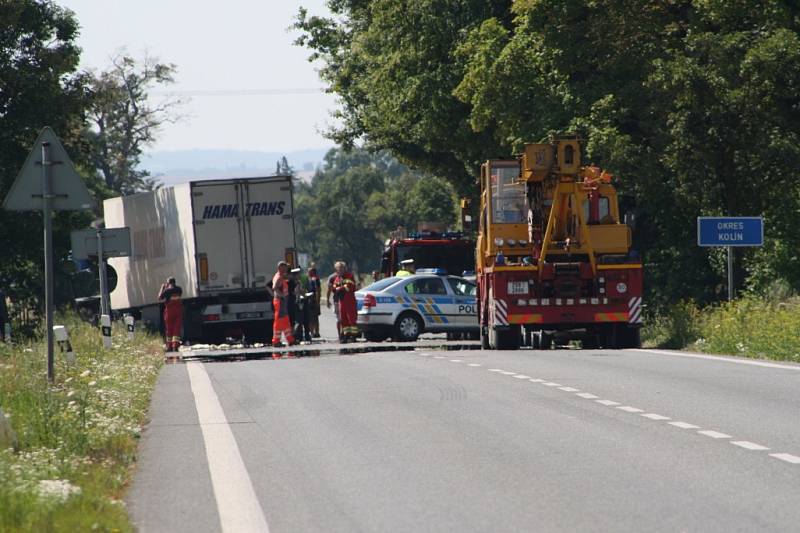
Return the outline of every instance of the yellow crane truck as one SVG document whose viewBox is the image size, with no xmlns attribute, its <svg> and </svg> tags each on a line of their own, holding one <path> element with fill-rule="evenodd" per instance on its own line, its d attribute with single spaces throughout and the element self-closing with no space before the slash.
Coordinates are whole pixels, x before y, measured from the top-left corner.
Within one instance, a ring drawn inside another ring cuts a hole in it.
<svg viewBox="0 0 800 533">
<path fill-rule="evenodd" d="M 543 350 L 570 340 L 581 340 L 585 348 L 630 348 L 639 346 L 642 321 L 642 261 L 631 247 L 631 227 L 620 219 L 617 193 L 610 174 L 594 166 L 581 166 L 581 141 L 573 136 L 560 136 L 545 144 L 528 144 L 516 159 L 487 161 L 481 166 L 479 227 L 476 249 L 476 274 L 479 293 L 479 318 L 482 348 L 516 350 L 524 343 Z"/>
</svg>

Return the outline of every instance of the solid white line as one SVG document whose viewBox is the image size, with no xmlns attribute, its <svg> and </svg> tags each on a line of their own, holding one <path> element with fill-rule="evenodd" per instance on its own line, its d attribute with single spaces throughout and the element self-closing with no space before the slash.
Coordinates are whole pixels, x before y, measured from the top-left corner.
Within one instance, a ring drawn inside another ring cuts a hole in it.
<svg viewBox="0 0 800 533">
<path fill-rule="evenodd" d="M 468 366 L 473 367 L 480 367 L 483 365 L 476 363 L 468 363 Z"/>
<path fill-rule="evenodd" d="M 560 390 L 567 392 L 579 392 L 579 389 L 576 389 L 572 387 L 559 387 L 559 391 Z"/>
<path fill-rule="evenodd" d="M 647 414 L 642 414 L 641 416 L 649 419 L 659 421 L 666 420 L 670 420 L 670 417 L 668 417 L 661 415 L 653 413 L 645 413 Z"/>
<path fill-rule="evenodd" d="M 188 362 L 187 368 L 196 408 L 205 446 L 207 460 L 222 531 L 228 533 L 244 531 L 253 532 L 268 532 L 269 528 L 233 434 L 209 377 L 202 363 Z"/>
<path fill-rule="evenodd" d="M 794 464 L 800 464 L 800 457 L 785 453 L 778 453 L 774 454 L 770 454 L 770 456 L 780 460 Z"/>
<path fill-rule="evenodd" d="M 716 439 L 727 439 L 732 438 L 731 436 L 723 433 L 711 430 L 706 430 L 702 431 L 698 431 L 699 434 L 710 437 Z"/>
<path fill-rule="evenodd" d="M 542 383 L 546 381 L 544 379 L 534 378 L 529 380 L 534 383 Z"/>
<path fill-rule="evenodd" d="M 642 349 L 632 349 L 632 351 L 662 355 L 710 360 L 720 362 L 724 362 L 771 368 L 775 368 L 800 371 L 800 365 L 789 365 L 755 360 L 734 358 L 730 357 L 692 353 L 677 352 L 664 350 Z"/>
<path fill-rule="evenodd" d="M 682 429 L 699 429 L 699 426 L 680 421 L 676 421 L 674 422 L 669 422 L 669 424 Z"/>
<path fill-rule="evenodd" d="M 559 387 L 562 385 L 554 382 L 545 382 L 541 384 L 549 387 Z"/>
<path fill-rule="evenodd" d="M 602 399 L 598 399 L 600 400 L 594 400 L 598 403 L 607 406 L 615 406 L 620 405 L 620 403 L 615 401 L 608 400 Z"/>
<path fill-rule="evenodd" d="M 582 398 L 587 399 L 595 399 L 599 398 L 598 396 L 588 393 L 576 393 L 576 395 Z"/>
<path fill-rule="evenodd" d="M 530 379 L 530 376 L 525 375 L 521 374 L 516 374 L 512 376 L 517 379 Z"/>
<path fill-rule="evenodd" d="M 731 444 L 750 450 L 759 451 L 769 450 L 769 448 L 762 445 L 747 441 L 731 441 Z"/>
<path fill-rule="evenodd" d="M 626 412 L 635 413 L 640 413 L 644 412 L 644 410 L 637 408 L 629 406 L 620 406 L 615 408 Z"/>
</svg>

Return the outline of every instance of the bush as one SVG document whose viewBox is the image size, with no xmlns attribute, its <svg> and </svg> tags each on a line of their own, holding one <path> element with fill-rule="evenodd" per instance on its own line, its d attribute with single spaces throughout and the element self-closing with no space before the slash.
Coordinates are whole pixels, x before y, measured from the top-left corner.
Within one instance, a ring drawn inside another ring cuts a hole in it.
<svg viewBox="0 0 800 533">
<path fill-rule="evenodd" d="M 699 320 L 700 313 L 693 301 L 682 301 L 669 307 L 665 314 L 657 314 L 646 320 L 642 333 L 643 343 L 648 346 L 672 349 L 681 349 L 694 342 L 700 337 Z"/>
</svg>

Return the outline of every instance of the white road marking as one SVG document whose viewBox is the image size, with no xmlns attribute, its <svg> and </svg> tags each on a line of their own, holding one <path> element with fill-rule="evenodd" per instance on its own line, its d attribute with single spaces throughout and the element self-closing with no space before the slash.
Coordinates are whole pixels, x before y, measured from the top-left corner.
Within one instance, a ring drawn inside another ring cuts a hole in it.
<svg viewBox="0 0 800 533">
<path fill-rule="evenodd" d="M 598 403 L 607 406 L 615 406 L 620 405 L 620 403 L 615 401 L 600 399 L 598 400 L 594 400 Z"/>
<path fill-rule="evenodd" d="M 617 409 L 627 412 L 634 413 L 641 413 L 645 411 L 643 410 L 635 407 L 629 406 L 618 406 Z"/>
<path fill-rule="evenodd" d="M 698 431 L 699 434 L 710 437 L 716 439 L 727 439 L 732 438 L 731 436 L 723 433 L 711 430 L 706 430 L 702 431 Z"/>
<path fill-rule="evenodd" d="M 546 380 L 537 378 L 533 378 L 529 380 L 534 383 L 541 383 L 546 382 L 544 381 Z"/>
<path fill-rule="evenodd" d="M 576 389 L 572 387 L 559 387 L 559 391 L 560 390 L 567 392 L 579 392 L 579 389 Z"/>
<path fill-rule="evenodd" d="M 641 415 L 643 417 L 653 420 L 659 421 L 666 420 L 670 420 L 671 418 L 659 414 L 651 413 L 646 413 Z"/>
<path fill-rule="evenodd" d="M 549 387 L 559 387 L 562 385 L 554 382 L 545 382 L 541 384 Z"/>
<path fill-rule="evenodd" d="M 446 357 L 442 356 L 434 356 L 435 359 L 443 359 Z"/>
<path fill-rule="evenodd" d="M 451 359 L 448 361 L 455 363 L 459 363 L 464 362 L 460 359 Z"/>
<path fill-rule="evenodd" d="M 800 457 L 785 453 L 778 453 L 774 454 L 770 454 L 770 456 L 780 460 L 794 464 L 800 464 Z"/>
<path fill-rule="evenodd" d="M 473 367 L 480 367 L 483 365 L 476 363 L 468 363 L 468 366 Z"/>
<path fill-rule="evenodd" d="M 694 353 L 690 353 L 676 352 L 664 350 L 640 349 L 633 349 L 632 351 L 644 353 L 649 353 L 659 355 L 667 355 L 672 356 L 711 360 L 713 361 L 764 367 L 769 368 L 775 368 L 800 371 L 800 365 L 789 365 L 755 360 L 734 358 L 728 357 Z"/>
<path fill-rule="evenodd" d="M 669 422 L 670 425 L 683 429 L 697 429 L 701 428 L 699 426 L 680 421 L 677 421 L 673 422 Z"/>
<path fill-rule="evenodd" d="M 500 373 L 504 375 L 515 375 L 516 373 L 517 372 L 507 371 L 501 371 Z"/>
<path fill-rule="evenodd" d="M 765 446 L 751 442 L 747 441 L 731 441 L 731 444 L 750 450 L 759 451 L 769 450 L 769 448 Z"/>
<path fill-rule="evenodd" d="M 582 398 L 587 399 L 595 399 L 599 398 L 598 396 L 588 393 L 576 393 L 576 395 Z"/>
<path fill-rule="evenodd" d="M 209 377 L 202 363 L 190 362 L 186 365 L 204 442 L 213 490 L 217 506 L 222 532 L 229 533 L 242 531 L 255 532 L 269 532 L 268 524 L 258 500 L 235 439 Z"/>
<path fill-rule="evenodd" d="M 505 371 L 501 369 L 491 368 L 493 369 L 488 369 L 488 371 L 493 372 L 503 372 Z"/>
<path fill-rule="evenodd" d="M 517 379 L 530 379 L 530 376 L 529 376 L 522 374 L 516 374 L 512 376 Z"/>
</svg>

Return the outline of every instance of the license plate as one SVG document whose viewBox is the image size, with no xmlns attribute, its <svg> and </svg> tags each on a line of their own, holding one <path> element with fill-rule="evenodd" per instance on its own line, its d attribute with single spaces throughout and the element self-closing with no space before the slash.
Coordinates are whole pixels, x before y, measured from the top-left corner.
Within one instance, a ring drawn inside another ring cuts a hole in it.
<svg viewBox="0 0 800 533">
<path fill-rule="evenodd" d="M 508 294 L 528 294 L 528 285 L 527 281 L 509 281 L 508 284 Z"/>
<path fill-rule="evenodd" d="M 258 312 L 242 312 L 244 313 L 239 313 L 237 314 L 237 318 L 242 319 L 262 318 L 262 313 Z"/>
</svg>

